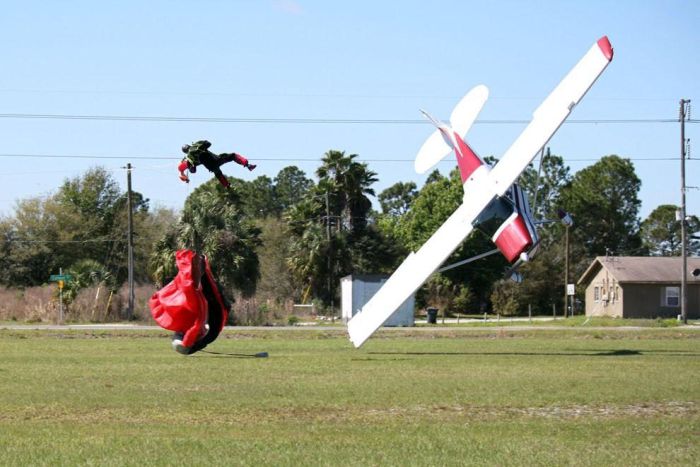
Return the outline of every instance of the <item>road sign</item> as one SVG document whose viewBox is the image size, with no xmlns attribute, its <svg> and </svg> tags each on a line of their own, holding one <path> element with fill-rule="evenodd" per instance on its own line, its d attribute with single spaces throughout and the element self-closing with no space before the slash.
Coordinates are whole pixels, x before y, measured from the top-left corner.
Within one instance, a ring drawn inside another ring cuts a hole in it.
<svg viewBox="0 0 700 467">
<path fill-rule="evenodd" d="M 575 285 L 573 284 L 567 284 L 567 295 L 571 296 L 575 295 Z"/>
<path fill-rule="evenodd" d="M 68 274 L 58 274 L 56 275 L 50 275 L 49 281 L 51 282 L 64 281 L 68 281 L 72 280 L 72 275 Z"/>
</svg>

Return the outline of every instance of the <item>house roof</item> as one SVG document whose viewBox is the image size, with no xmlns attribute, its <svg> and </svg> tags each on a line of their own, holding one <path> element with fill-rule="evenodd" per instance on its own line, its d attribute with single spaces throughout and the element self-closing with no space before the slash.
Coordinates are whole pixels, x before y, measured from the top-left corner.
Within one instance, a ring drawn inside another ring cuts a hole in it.
<svg viewBox="0 0 700 467">
<path fill-rule="evenodd" d="M 620 283 L 681 283 L 682 257 L 597 257 L 578 280 L 578 284 L 588 284 L 603 267 Z M 689 283 L 700 282 L 700 277 L 693 277 L 692 271 L 700 268 L 700 257 L 687 257 L 687 277 Z"/>
</svg>

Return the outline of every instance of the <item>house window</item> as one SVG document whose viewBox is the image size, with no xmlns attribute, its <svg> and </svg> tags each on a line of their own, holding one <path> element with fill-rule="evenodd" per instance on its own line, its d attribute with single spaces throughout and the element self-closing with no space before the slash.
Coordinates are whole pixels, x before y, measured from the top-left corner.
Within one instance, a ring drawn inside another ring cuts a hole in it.
<svg viewBox="0 0 700 467">
<path fill-rule="evenodd" d="M 680 292 L 679 287 L 665 287 L 665 306 L 674 307 L 679 307 L 679 298 Z"/>
<path fill-rule="evenodd" d="M 595 302 L 599 302 L 600 300 L 600 291 L 599 287 L 594 287 L 594 300 Z"/>
</svg>

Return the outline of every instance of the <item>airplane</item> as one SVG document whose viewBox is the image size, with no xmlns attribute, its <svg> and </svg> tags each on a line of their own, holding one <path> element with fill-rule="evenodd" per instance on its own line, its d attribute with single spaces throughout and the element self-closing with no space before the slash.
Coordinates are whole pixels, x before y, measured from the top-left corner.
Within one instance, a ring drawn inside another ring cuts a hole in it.
<svg viewBox="0 0 700 467">
<path fill-rule="evenodd" d="M 464 142 L 464 137 L 475 120 L 488 97 L 488 89 L 482 85 L 476 86 L 457 104 L 450 117 L 450 126 L 421 111 L 438 128 L 421 147 L 415 161 L 415 169 L 420 173 L 424 173 L 450 153 L 455 152 L 464 190 L 463 202 L 456 210 L 421 247 L 417 252 L 412 252 L 368 302 L 347 323 L 349 338 L 358 349 L 439 267 L 474 229 L 478 228 L 490 234 L 497 247 L 510 262 L 529 259 L 537 245 L 537 237 L 526 204 L 521 204 L 525 198 L 515 182 L 564 121 L 612 60 L 613 49 L 607 36 L 602 36 L 588 51 L 534 112 L 532 120 L 492 169 Z"/>
</svg>

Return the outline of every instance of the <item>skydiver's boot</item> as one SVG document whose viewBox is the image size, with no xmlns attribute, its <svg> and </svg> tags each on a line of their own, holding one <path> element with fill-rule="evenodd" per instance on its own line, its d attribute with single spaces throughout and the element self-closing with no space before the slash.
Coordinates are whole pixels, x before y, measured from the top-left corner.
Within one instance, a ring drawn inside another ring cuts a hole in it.
<svg viewBox="0 0 700 467">
<path fill-rule="evenodd" d="M 185 334 L 177 331 L 173 336 L 171 344 L 174 350 L 179 353 L 184 355 L 188 355 L 190 353 L 190 349 L 182 345 L 182 340 Z"/>
</svg>

